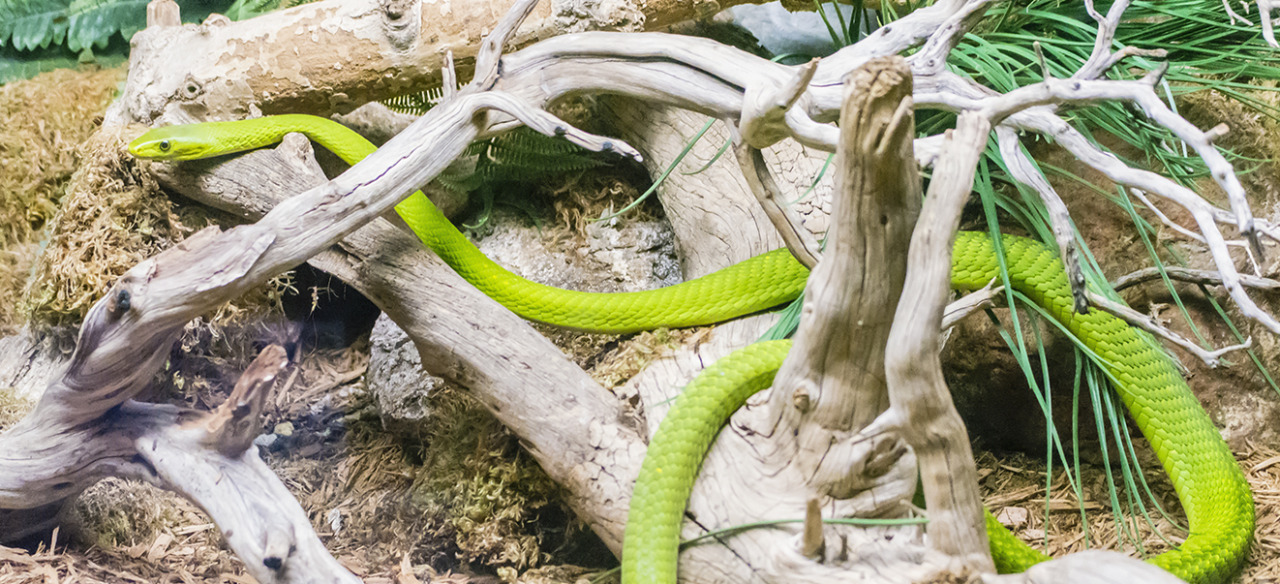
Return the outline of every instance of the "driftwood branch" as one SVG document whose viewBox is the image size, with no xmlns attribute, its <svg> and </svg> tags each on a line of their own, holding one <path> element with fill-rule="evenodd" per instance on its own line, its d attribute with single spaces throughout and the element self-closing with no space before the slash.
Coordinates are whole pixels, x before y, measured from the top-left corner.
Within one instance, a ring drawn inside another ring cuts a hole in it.
<svg viewBox="0 0 1280 584">
<path fill-rule="evenodd" d="M 1120 277 L 1111 282 L 1112 287 L 1118 291 L 1137 285 L 1152 281 L 1162 279 L 1162 272 L 1171 279 L 1190 283 L 1217 286 L 1221 285 L 1223 281 L 1221 274 L 1210 270 L 1195 269 L 1176 266 L 1165 266 L 1161 268 L 1151 267 L 1138 270 Z M 1268 278 L 1246 275 L 1242 275 L 1240 281 L 1242 285 L 1261 290 L 1280 290 L 1280 281 Z"/>
<path fill-rule="evenodd" d="M 0 507 L 18 511 L 0 513 L 0 525 L 6 538 L 22 538 L 45 526 L 43 519 L 27 526 L 18 521 L 31 518 L 24 510 L 56 510 L 62 501 L 105 476 L 123 476 L 147 481 L 183 494 L 217 519 L 229 546 L 245 562 L 248 572 L 262 583 L 301 583 L 312 582 L 359 583 L 358 579 L 335 561 L 311 528 L 309 517 L 250 445 L 258 431 L 260 409 L 277 376 L 287 363 L 281 347 L 269 345 L 243 375 L 231 397 L 212 412 L 198 412 L 170 406 L 124 401 L 110 415 L 69 428 L 59 417 L 63 409 L 47 399 L 58 396 L 51 387 L 33 414 L 0 437 L 4 455 L 0 460 Z"/>
<path fill-rule="evenodd" d="M 309 263 L 346 281 L 384 310 L 414 341 L 426 369 L 471 389 L 507 426 L 518 429 L 525 446 L 566 493 L 569 505 L 582 515 L 593 517 L 592 528 L 613 551 L 620 550 L 631 480 L 639 469 L 645 443 L 634 427 L 625 424 L 625 408 L 532 327 L 466 283 L 436 256 L 424 248 L 415 236 L 385 220 L 375 220 L 344 239 L 341 244 L 315 255 Z M 196 161 L 175 165 L 156 165 L 161 183 L 186 196 L 215 191 L 234 205 L 234 213 L 257 220 L 294 193 L 323 185 L 326 179 L 317 166 L 312 173 L 298 173 L 282 182 L 245 183 L 245 173 L 260 167 L 304 168 L 310 160 L 310 143 L 298 136 L 279 147 L 228 160 Z M 530 387 L 555 387 L 555 392 L 526 391 Z"/>
<path fill-rule="evenodd" d="M 896 57 L 870 61 L 852 73 L 841 125 L 843 139 L 838 154 L 838 176 L 827 250 L 806 287 L 805 307 L 790 355 L 777 376 L 771 402 L 783 428 L 795 428 L 796 463 L 804 476 L 812 476 L 812 488 L 840 499 L 866 486 L 870 477 L 858 475 L 848 456 L 865 445 L 867 438 L 857 435 L 888 407 L 883 373 L 885 344 L 906 269 L 905 249 L 920 205 L 920 181 L 911 152 L 911 82 L 905 62 Z M 882 448 L 896 458 L 906 453 L 893 436 L 873 438 L 887 442 Z M 792 432 L 777 432 L 776 441 L 792 440 Z"/>
<path fill-rule="evenodd" d="M 179 409 L 128 401 L 150 381 L 187 321 L 317 253 L 386 212 L 409 191 L 397 188 L 397 182 L 412 184 L 429 180 L 455 158 L 484 127 L 483 111 L 498 107 L 531 127 L 601 149 L 630 152 L 625 143 L 593 137 L 499 92 L 472 92 L 434 109 L 394 140 L 433 150 L 433 161 L 406 166 L 372 156 L 346 174 L 277 204 L 256 223 L 221 232 L 211 227 L 132 269 L 90 310 L 67 369 L 49 385 L 34 411 L 0 439 L 0 508 L 19 510 L 12 516 L 0 511 L 0 524 L 9 525 L 26 510 L 56 506 L 105 475 L 137 476 L 187 495 L 213 516 L 229 543 L 261 582 L 354 582 L 354 577 L 329 556 L 315 535 L 304 512 L 248 445 L 267 385 L 282 364 L 278 349 L 266 352 L 221 410 L 191 425 Z M 578 408 L 559 408 L 579 415 Z"/>
<path fill-rule="evenodd" d="M 1089 300 L 1091 304 L 1123 320 L 1133 326 L 1164 339 L 1191 353 L 1212 369 L 1221 365 L 1220 356 L 1233 351 L 1247 349 L 1252 346 L 1252 338 L 1248 339 L 1243 343 L 1232 345 L 1214 350 L 1206 350 L 1183 336 L 1176 333 L 1160 324 L 1154 317 L 1143 314 L 1121 303 L 1090 291 Z"/>
<path fill-rule="evenodd" d="M 802 227 L 799 220 L 781 195 L 780 189 L 770 173 L 760 150 L 743 142 L 736 147 L 735 151 L 745 177 L 756 199 L 797 260 L 812 270 L 818 264 L 819 246 L 813 235 Z"/>
<path fill-rule="evenodd" d="M 917 184 L 909 146 L 911 104 L 961 112 L 968 131 L 920 139 L 922 159 L 939 166 L 937 189 L 966 190 L 974 124 L 1049 134 L 1077 158 L 1118 183 L 1172 200 L 1191 212 L 1232 298 L 1248 316 L 1280 330 L 1245 294 L 1217 224 L 1276 236 L 1275 226 L 1249 215 L 1232 176 L 1207 150 L 1200 151 L 1232 198 L 1232 209 L 1221 209 L 1154 173 L 1128 167 L 1071 129 L 1054 108 L 1099 99 L 1128 99 L 1183 137 L 1210 143 L 1217 131 L 1199 132 L 1149 98 L 1151 80 L 1124 82 L 1091 79 L 1131 52 L 1109 52 L 1112 12 L 1099 20 L 1099 47 L 1078 80 L 1053 80 L 1003 96 L 945 70 L 948 50 L 981 18 L 990 0 L 938 0 L 807 69 L 778 65 L 708 40 L 651 33 L 584 33 L 539 41 L 514 54 L 477 56 L 478 29 L 493 23 L 484 3 L 324 2 L 233 25 L 217 18 L 201 26 L 155 27 L 139 35 L 128 85 L 106 123 L 173 121 L 299 110 L 329 114 L 435 80 L 447 49 L 479 69 L 480 84 L 465 88 L 344 175 L 328 182 L 316 175 L 301 142 L 225 162 L 169 166 L 172 185 L 258 222 L 221 233 L 209 230 L 135 268 L 88 314 L 74 358 L 26 422 L 0 436 L 0 509 L 0 526 L 43 517 L 98 476 L 135 475 L 190 494 L 223 525 L 263 497 L 289 499 L 248 459 L 233 482 L 256 490 L 240 504 L 230 494 L 202 491 L 208 474 L 174 474 L 176 452 L 203 448 L 218 458 L 238 444 L 247 413 L 193 430 L 175 409 L 129 402 L 155 371 L 183 322 L 305 259 L 355 285 L 409 332 L 432 371 L 464 383 L 520 436 L 553 479 L 565 486 L 569 503 L 614 551 L 619 548 L 631 481 L 643 452 L 644 429 L 627 426 L 621 405 L 531 329 L 463 283 L 409 236 L 381 219 L 400 198 L 442 171 L 472 139 L 524 124 L 603 147 L 606 142 L 576 132 L 537 109 L 567 94 L 613 93 L 688 109 L 729 122 L 756 146 L 789 137 L 810 148 L 836 150 L 847 75 L 873 59 L 920 47 L 909 59 L 915 90 L 884 90 L 898 98 L 874 116 L 881 134 L 853 129 L 856 141 L 882 140 L 877 154 L 895 161 L 882 172 L 904 185 Z M 791 529 L 757 530 L 694 548 L 682 557 L 689 581 L 846 581 L 853 575 L 871 582 L 924 578 L 953 567 L 987 568 L 983 547 L 965 539 L 972 529 L 972 494 L 936 488 L 940 472 L 967 473 L 961 443 L 932 371 L 941 308 L 922 300 L 929 310 L 904 324 L 902 352 L 869 362 L 924 402 L 884 410 L 896 392 L 852 396 L 787 376 L 766 405 L 740 414 L 708 459 L 690 509 L 690 533 L 761 516 L 759 501 L 769 500 L 768 518 L 810 517 L 808 545 L 796 546 Z M 919 427 L 941 428 L 938 442 L 910 436 L 922 461 L 932 516 L 930 549 L 920 546 L 912 528 L 842 531 L 862 558 L 851 560 L 827 537 L 819 555 L 810 500 L 827 516 L 896 515 L 916 476 L 898 433 Z M 231 542 L 263 581 L 316 573 L 331 561 L 303 524 L 262 521 L 254 541 Z M 625 27 L 658 26 L 664 15 L 695 13 L 702 3 L 674 0 L 621 10 Z M 90 450 L 74 428 L 92 428 L 114 406 L 135 422 L 95 436 Z M 544 37 L 566 15 L 535 9 L 517 43 Z M 722 327 L 710 335 L 718 350 L 753 341 L 753 335 Z M 956 219 L 941 210 L 927 222 L 934 247 Z M 140 435 L 155 440 L 154 460 L 136 458 Z M 925 261 L 928 284 L 917 293 L 936 295 L 937 265 Z M 827 445 L 791 437 L 791 430 L 829 438 Z M 260 387 L 233 400 L 251 411 Z M 421 39 L 426 23 L 441 27 L 434 43 Z M 272 174 L 264 172 L 280 155 L 289 161 Z M 820 451 L 847 467 L 811 460 Z M 1052 562 L 1022 578 L 1053 574 Z M 657 407 L 645 411 L 652 425 L 662 412 Z M 530 387 L 556 388 L 554 395 L 527 391 Z M 671 367 L 687 378 L 697 366 Z M 281 30 L 305 30 L 301 35 L 261 34 Z M 799 232 L 793 219 L 777 223 Z"/>
<path fill-rule="evenodd" d="M 956 410 L 941 371 L 939 338 L 944 308 L 949 294 L 952 249 L 962 209 L 971 189 L 976 166 L 990 131 L 990 124 L 982 115 L 963 113 L 935 171 L 920 219 L 911 238 L 906 279 L 888 339 L 885 364 L 891 420 L 897 421 L 920 461 L 921 480 L 930 521 L 927 527 L 932 547 L 958 559 L 962 567 L 979 572 L 991 572 L 994 568 L 989 554 L 976 467 L 965 427 Z"/>
<path fill-rule="evenodd" d="M 473 0 L 465 2 L 417 2 L 363 0 L 347 2 L 309 3 L 235 23 L 221 17 L 199 25 L 178 25 L 175 3 L 169 20 L 156 20 L 132 39 L 130 75 L 123 93 L 106 117 L 106 124 L 236 118 L 263 113 L 311 112 L 322 115 L 348 112 L 362 104 L 440 85 L 445 52 L 450 52 L 464 70 L 471 68 L 482 40 L 500 16 L 509 13 L 518 0 Z M 656 29 L 705 14 L 707 3 L 696 0 L 667 0 L 641 3 L 616 2 L 584 9 L 578 1 L 539 1 L 514 41 L 518 46 L 566 32 L 594 29 L 628 30 Z M 719 0 L 715 5 L 726 8 L 742 2 L 736 0 Z"/>
<path fill-rule="evenodd" d="M 1115 552 L 1095 550 L 1087 550 L 1033 566 L 1021 574 L 996 575 L 986 574 L 980 580 L 985 584 L 1076 584 L 1086 582 L 1096 584 L 1131 584 L 1138 582 L 1145 584 L 1183 584 L 1182 580 L 1151 564 L 1139 561 Z"/>
</svg>

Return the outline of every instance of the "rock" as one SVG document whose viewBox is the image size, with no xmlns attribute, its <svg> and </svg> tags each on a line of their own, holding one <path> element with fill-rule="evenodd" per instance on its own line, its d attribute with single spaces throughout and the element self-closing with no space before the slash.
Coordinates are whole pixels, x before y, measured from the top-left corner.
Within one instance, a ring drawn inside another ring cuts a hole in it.
<svg viewBox="0 0 1280 584">
<path fill-rule="evenodd" d="M 265 450 L 271 450 L 275 444 L 279 441 L 279 437 L 275 434 L 262 434 L 253 439 L 253 444 Z"/>
<path fill-rule="evenodd" d="M 492 233 L 478 243 L 478 247 L 489 257 L 510 270 L 530 280 L 559 288 L 597 292 L 621 292 L 657 288 L 682 281 L 679 264 L 675 257 L 671 227 L 664 221 L 635 221 L 620 219 L 591 223 L 587 226 L 585 242 L 575 241 L 571 238 L 553 239 L 541 230 L 501 210 L 495 210 L 496 225 Z"/>
<path fill-rule="evenodd" d="M 821 16 L 815 12 L 790 12 L 777 1 L 760 5 L 751 4 L 734 6 L 729 10 L 733 22 L 749 30 L 765 48 L 776 54 L 797 53 L 814 56 L 826 56 L 837 49 Z M 840 10 L 847 21 L 852 19 L 852 6 L 833 3 L 821 6 L 834 25 L 836 20 L 835 15 L 830 13 L 833 9 Z"/>
<path fill-rule="evenodd" d="M 421 426 L 431 415 L 428 397 L 432 391 L 442 387 L 445 381 L 422 370 L 419 354 L 405 332 L 384 314 L 377 319 L 371 334 L 371 354 L 366 380 L 369 390 L 375 400 L 384 429 L 399 434 L 417 435 Z"/>
</svg>

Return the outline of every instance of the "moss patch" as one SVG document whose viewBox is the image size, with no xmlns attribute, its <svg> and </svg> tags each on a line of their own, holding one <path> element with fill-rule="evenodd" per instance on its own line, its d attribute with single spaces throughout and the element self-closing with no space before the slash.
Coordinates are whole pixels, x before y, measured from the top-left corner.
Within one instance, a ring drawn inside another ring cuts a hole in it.
<svg viewBox="0 0 1280 584">
<path fill-rule="evenodd" d="M 86 143 L 81 167 L 74 174 L 61 207 L 53 219 L 49 244 L 37 262 L 35 273 L 24 291 L 23 306 L 33 323 L 44 325 L 74 324 L 80 321 L 92 305 L 121 274 L 141 261 L 167 247 L 186 231 L 172 210 L 172 203 L 161 194 L 154 178 L 124 153 L 125 132 L 105 128 Z"/>
<path fill-rule="evenodd" d="M 447 389 L 435 397 L 436 419 L 425 430 L 423 462 L 412 487 L 413 500 L 430 516 L 441 520 L 435 528 L 441 536 L 453 535 L 462 562 L 522 569 L 543 564 L 550 556 L 540 545 L 547 534 L 540 531 L 553 526 L 537 521 L 544 511 L 559 511 L 550 494 L 556 493 L 556 486 L 526 453 L 521 450 L 515 437 L 465 392 Z M 564 530 L 564 524 L 553 528 Z"/>
<path fill-rule="evenodd" d="M 73 508 L 72 530 L 76 537 L 88 544 L 106 548 L 127 547 L 149 543 L 163 530 L 179 525 L 183 519 L 178 511 L 183 506 L 174 504 L 182 500 L 178 496 L 143 483 L 115 478 L 107 478 L 92 486 L 76 499 Z"/>
<path fill-rule="evenodd" d="M 80 146 L 94 130 L 124 74 L 123 68 L 112 69 L 60 70 L 40 75 L 33 79 L 0 85 L 0 159 L 0 298 L 17 298 L 29 274 L 43 239 L 81 157 Z M 0 333 L 11 331 L 18 323 L 19 315 L 14 302 L 0 303 Z"/>
<path fill-rule="evenodd" d="M 13 388 L 5 387 L 7 388 L 0 388 L 0 431 L 12 426 L 34 407 L 34 402 L 18 396 Z"/>
</svg>

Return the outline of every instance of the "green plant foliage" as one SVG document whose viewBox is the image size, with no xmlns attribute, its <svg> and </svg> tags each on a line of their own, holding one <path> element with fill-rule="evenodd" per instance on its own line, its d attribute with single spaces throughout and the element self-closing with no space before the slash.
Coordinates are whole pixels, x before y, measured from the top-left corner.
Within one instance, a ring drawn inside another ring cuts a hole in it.
<svg viewBox="0 0 1280 584">
<path fill-rule="evenodd" d="M 600 157 L 564 139 L 548 136 L 522 127 L 503 135 L 474 144 L 470 149 L 479 156 L 475 173 L 483 180 L 492 182 L 515 181 L 536 181 L 550 176 L 594 168 L 606 164 Z"/>
<path fill-rule="evenodd" d="M 99 63 L 112 65 L 121 62 L 127 55 L 129 38 L 146 25 L 146 6 L 149 0 L 0 0 L 0 83 L 25 78 L 56 68 L 73 66 L 95 52 Z M 182 15 L 188 21 L 199 21 L 226 5 L 224 0 L 184 0 L 179 3 Z"/>
<path fill-rule="evenodd" d="M 1167 60 L 1170 65 L 1162 86 L 1171 104 L 1176 95 L 1207 89 L 1215 89 L 1267 115 L 1280 118 L 1280 110 L 1241 92 L 1251 79 L 1280 79 L 1280 54 L 1262 42 L 1257 26 L 1230 24 L 1220 4 L 1198 0 L 1137 0 L 1130 6 L 1116 33 L 1117 43 L 1147 49 L 1165 49 L 1169 53 L 1165 59 L 1133 57 L 1124 62 L 1140 69 L 1135 75 L 1126 66 L 1112 67 L 1107 76 L 1114 79 L 1133 79 Z M 996 6 L 985 22 L 954 49 L 948 62 L 952 69 L 1002 93 L 1043 80 L 1043 71 L 1032 44 L 1039 43 L 1049 72 L 1058 79 L 1070 76 L 1088 59 L 1096 40 L 1097 26 L 1081 2 L 1062 0 L 1023 0 Z M 1182 148 L 1173 133 L 1151 122 L 1128 103 L 1108 102 L 1091 107 L 1074 109 L 1068 118 L 1077 129 L 1087 134 L 1103 129 L 1143 151 L 1146 161 L 1125 161 L 1131 165 L 1164 169 L 1168 176 L 1186 185 L 1206 173 L 1203 160 Z M 922 130 L 932 134 L 952 124 L 953 116 L 934 112 L 920 116 Z"/>
<path fill-rule="evenodd" d="M 30 78 L 40 73 L 59 68 L 67 68 L 76 66 L 80 61 L 74 53 L 62 50 L 59 46 L 53 48 L 25 54 L 8 48 L 0 49 L 0 85 L 12 81 Z"/>
<path fill-rule="evenodd" d="M 42 1 L 18 0 L 0 0 L 0 47 L 11 46 L 19 50 L 30 50 L 47 47 L 51 44 L 62 44 L 65 39 L 69 17 L 67 13 L 70 6 L 70 0 L 46 0 Z"/>
<path fill-rule="evenodd" d="M 605 158 L 558 137 L 547 136 L 525 127 L 521 127 L 493 138 L 476 142 L 469 146 L 463 156 L 475 158 L 475 166 L 468 175 L 459 175 L 450 172 L 437 177 L 438 183 L 450 189 L 461 192 L 478 191 L 482 206 L 474 223 L 467 225 L 468 229 L 474 230 L 486 224 L 491 214 L 494 203 L 495 191 L 506 191 L 493 188 L 502 183 L 520 182 L 533 183 L 558 175 L 586 170 L 608 164 Z M 409 115 L 422 116 L 443 98 L 443 88 L 438 87 L 389 98 L 380 102 L 393 111 Z M 504 202 L 517 207 L 525 207 L 522 202 L 509 200 Z"/>
<path fill-rule="evenodd" d="M 237 21 L 254 17 L 274 10 L 279 7 L 280 0 L 236 0 L 227 10 L 225 14 L 229 19 Z"/>
<path fill-rule="evenodd" d="M 442 88 L 433 88 L 427 90 L 393 97 L 381 102 L 391 110 L 400 113 L 411 115 L 420 116 L 437 104 L 444 94 Z"/>
<path fill-rule="evenodd" d="M 118 32 L 126 39 L 145 25 L 146 0 L 0 0 L 0 46 L 10 46 L 21 51 L 31 51 L 65 43 L 70 50 L 77 51 L 90 47 L 105 48 L 112 35 Z"/>
<path fill-rule="evenodd" d="M 309 3 L 316 0 L 237 0 L 223 13 L 232 20 L 243 20 L 281 9 L 285 9 Z"/>
<path fill-rule="evenodd" d="M 127 40 L 136 32 L 145 26 L 146 8 L 148 0 L 72 0 L 67 10 L 68 20 L 67 45 L 70 50 L 77 51 L 91 47 L 104 48 L 113 34 L 118 33 Z"/>
</svg>

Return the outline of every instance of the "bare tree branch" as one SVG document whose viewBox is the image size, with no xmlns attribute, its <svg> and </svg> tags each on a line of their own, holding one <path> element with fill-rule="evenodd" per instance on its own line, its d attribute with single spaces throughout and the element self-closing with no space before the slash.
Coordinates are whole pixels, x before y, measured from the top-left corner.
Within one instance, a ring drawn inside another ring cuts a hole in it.
<svg viewBox="0 0 1280 584">
<path fill-rule="evenodd" d="M 1159 268 L 1155 267 L 1145 268 L 1120 277 L 1112 282 L 1111 286 L 1117 291 L 1136 285 L 1162 278 L 1162 272 L 1171 279 L 1193 283 L 1218 286 L 1222 284 L 1222 277 L 1218 272 L 1207 270 L 1201 270 L 1176 266 L 1164 266 Z M 1272 279 L 1248 275 L 1242 275 L 1240 280 L 1242 285 L 1263 290 L 1280 290 L 1280 281 Z"/>
<path fill-rule="evenodd" d="M 946 299 L 950 292 L 951 255 L 962 209 L 972 186 L 976 166 L 990 133 L 989 121 L 980 114 L 963 113 L 934 173 L 919 221 L 911 238 L 906 278 L 884 356 L 891 408 L 888 417 L 897 422 L 920 460 L 921 479 L 930 520 L 927 529 L 932 547 L 958 559 L 964 567 L 980 572 L 993 572 L 984 521 L 977 471 L 967 433 L 952 400 L 941 369 L 939 336 Z"/>
</svg>

